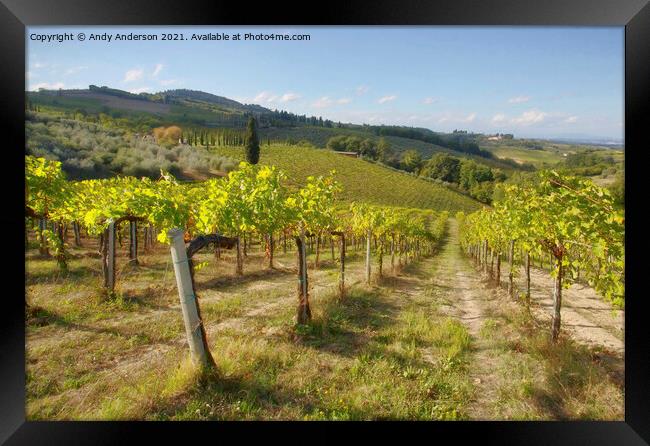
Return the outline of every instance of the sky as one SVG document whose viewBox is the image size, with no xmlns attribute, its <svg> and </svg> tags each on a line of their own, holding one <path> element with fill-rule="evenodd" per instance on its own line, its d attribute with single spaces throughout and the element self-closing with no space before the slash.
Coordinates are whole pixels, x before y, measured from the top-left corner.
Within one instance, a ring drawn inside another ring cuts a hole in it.
<svg viewBox="0 0 650 446">
<path fill-rule="evenodd" d="M 512 133 L 517 137 L 556 138 L 560 137 L 624 139 L 624 27 L 616 27 L 274 27 L 67 27 L 28 27 L 27 32 L 26 89 L 53 88 L 87 88 L 91 84 L 136 92 L 155 92 L 179 88 L 205 91 L 246 103 L 344 122 L 416 126 L 444 132 L 458 129 L 486 133 Z M 246 40 L 245 34 L 309 35 L 309 40 Z M 115 34 L 156 34 L 157 41 L 115 41 Z M 226 33 L 231 40 L 194 40 L 191 35 Z M 166 33 L 181 34 L 186 40 L 161 40 Z M 100 36 L 111 35 L 113 40 L 91 40 L 91 35 Z M 64 32 L 73 40 L 57 41 Z M 78 40 L 79 32 L 84 34 L 85 41 Z M 237 33 L 241 40 L 231 39 Z"/>
</svg>

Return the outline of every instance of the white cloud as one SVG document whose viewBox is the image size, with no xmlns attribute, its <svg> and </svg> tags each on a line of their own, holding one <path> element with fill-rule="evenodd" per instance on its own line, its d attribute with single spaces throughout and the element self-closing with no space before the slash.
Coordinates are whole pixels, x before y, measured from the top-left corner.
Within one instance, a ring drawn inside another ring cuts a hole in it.
<svg viewBox="0 0 650 446">
<path fill-rule="evenodd" d="M 356 88 L 356 94 L 360 96 L 368 92 L 369 88 L 369 87 L 365 85 L 361 85 Z"/>
<path fill-rule="evenodd" d="M 144 73 L 145 72 L 141 69 L 131 69 L 133 70 L 128 70 L 125 74 L 125 76 L 123 82 L 129 82 L 136 81 L 142 78 Z"/>
<path fill-rule="evenodd" d="M 313 103 L 312 106 L 316 107 L 317 108 L 323 108 L 331 106 L 333 102 L 333 100 L 326 96 L 323 96 Z"/>
<path fill-rule="evenodd" d="M 262 103 L 262 102 L 266 103 L 270 103 L 275 102 L 278 98 L 278 96 L 267 91 L 262 91 L 257 95 L 253 98 L 253 102 Z"/>
<path fill-rule="evenodd" d="M 531 97 L 527 96 L 515 96 L 517 97 L 513 97 L 508 100 L 508 103 L 515 104 L 524 103 L 529 101 Z"/>
<path fill-rule="evenodd" d="M 380 98 L 377 102 L 380 104 L 384 104 L 384 103 L 392 101 L 398 98 L 397 97 L 396 95 L 388 95 L 390 96 L 385 96 Z"/>
<path fill-rule="evenodd" d="M 440 100 L 437 98 L 431 97 L 427 97 L 422 100 L 423 105 L 424 104 L 425 104 L 429 105 L 437 102 Z"/>
<path fill-rule="evenodd" d="M 167 86 L 175 84 L 179 82 L 177 79 L 167 79 L 165 80 L 161 80 L 160 79 L 159 84 L 163 86 Z"/>
<path fill-rule="evenodd" d="M 34 70 L 35 69 L 38 69 L 47 67 L 47 64 L 39 62 L 35 62 L 33 65 Z"/>
<path fill-rule="evenodd" d="M 83 70 L 88 69 L 88 66 L 75 66 L 77 67 L 72 67 L 66 70 L 64 74 L 67 75 L 72 75 L 77 73 Z"/>
<path fill-rule="evenodd" d="M 474 121 L 476 117 L 476 113 L 470 113 L 469 115 L 462 120 L 462 122 L 465 122 L 470 123 Z"/>
<path fill-rule="evenodd" d="M 130 93 L 137 94 L 145 92 L 149 92 L 151 91 L 151 87 L 144 86 L 146 87 L 142 87 L 131 89 L 129 91 Z"/>
<path fill-rule="evenodd" d="M 524 126 L 536 123 L 541 123 L 548 115 L 548 113 L 534 109 L 525 112 L 518 117 L 511 119 L 512 124 L 524 125 Z"/>
<path fill-rule="evenodd" d="M 498 113 L 493 116 L 490 121 L 491 125 L 500 126 L 509 125 L 515 127 L 529 127 L 533 126 L 537 128 L 552 128 L 578 122 L 579 117 L 575 115 L 571 115 L 561 112 L 549 112 L 536 109 L 530 109 L 517 116 L 509 117 L 502 113 Z"/>
<path fill-rule="evenodd" d="M 49 90 L 62 89 L 65 87 L 64 83 L 60 82 L 52 83 L 45 82 L 41 82 L 30 87 L 32 91 L 36 91 L 41 88 Z"/>
<path fill-rule="evenodd" d="M 502 123 L 506 121 L 506 117 L 505 115 L 501 113 L 497 113 L 492 117 L 491 122 L 494 124 L 498 124 Z"/>
<path fill-rule="evenodd" d="M 294 101 L 300 99 L 302 95 L 292 92 L 286 92 L 280 95 L 273 92 L 267 91 L 262 91 L 250 100 L 245 98 L 240 98 L 239 102 L 245 103 L 247 102 L 260 104 L 261 103 L 271 104 L 274 103 L 285 103 Z"/>
<path fill-rule="evenodd" d="M 158 63 L 157 65 L 156 63 L 154 70 L 152 74 L 153 77 L 156 77 L 161 71 L 164 67 L 164 65 L 160 63 Z"/>
<path fill-rule="evenodd" d="M 294 101 L 300 98 L 301 96 L 297 94 L 290 92 L 288 92 L 281 96 L 280 101 L 280 102 L 284 103 Z"/>
<path fill-rule="evenodd" d="M 352 99 L 344 97 L 338 99 L 334 99 L 327 96 L 323 96 L 314 102 L 311 106 L 318 108 L 324 108 L 329 107 L 336 104 L 339 105 L 344 105 L 350 103 Z"/>
<path fill-rule="evenodd" d="M 283 103 L 290 102 L 300 99 L 302 96 L 296 93 L 289 91 L 281 95 L 279 95 L 269 91 L 262 91 L 253 98 L 251 102 L 254 103 L 262 103 L 271 104 L 277 102 Z M 241 98 L 245 101 L 247 99 Z"/>
</svg>

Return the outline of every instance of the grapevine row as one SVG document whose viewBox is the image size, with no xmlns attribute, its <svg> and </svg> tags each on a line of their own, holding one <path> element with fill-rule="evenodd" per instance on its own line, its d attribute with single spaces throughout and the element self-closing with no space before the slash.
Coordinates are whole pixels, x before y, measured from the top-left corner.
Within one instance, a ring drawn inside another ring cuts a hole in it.
<svg viewBox="0 0 650 446">
<path fill-rule="evenodd" d="M 145 226 L 145 245 L 150 242 L 152 228 L 156 228 L 158 242 L 169 243 L 168 232 L 177 227 L 184 231 L 190 265 L 192 255 L 206 246 L 214 245 L 218 253 L 221 248 L 236 249 L 236 274 L 243 275 L 243 259 L 246 240 L 257 235 L 264 237 L 269 264 L 272 269 L 275 240 L 282 240 L 286 249 L 287 240 L 293 240 L 297 248 L 299 283 L 298 321 L 304 323 L 310 319 L 306 257 L 306 239 L 317 240 L 316 259 L 317 265 L 321 241 L 326 236 L 339 238 L 341 271 L 340 294 L 345 295 L 344 268 L 346 239 L 354 245 L 362 241 L 366 243 L 366 279 L 370 283 L 371 245 L 374 241 L 378 277 L 382 277 L 384 255 L 390 255 L 392 269 L 396 260 L 401 264 L 432 253 L 444 233 L 447 213 L 383 207 L 354 203 L 347 207 L 337 202 L 337 195 L 341 190 L 332 173 L 326 177 L 308 177 L 305 187 L 295 190 L 286 186 L 286 175 L 274 167 L 242 164 L 226 178 L 211 179 L 201 183 L 181 184 L 171 175 L 162 172 L 158 181 L 145 178 L 121 177 L 95 180 L 67 181 L 59 162 L 26 156 L 26 216 L 40 221 L 49 220 L 58 228 L 56 233 L 40 227 L 38 233 L 43 250 L 52 249 L 60 267 L 66 270 L 64 227 L 73 226 L 76 242 L 81 226 L 89 235 L 99 238 L 105 289 L 112 293 L 115 285 L 115 238 L 120 239 L 120 225 L 128 221 L 131 245 L 130 262 L 137 263 L 137 224 Z"/>
<path fill-rule="evenodd" d="M 519 185 L 508 185 L 504 187 L 503 199 L 494 203 L 494 208 L 485 208 L 466 216 L 462 212 L 457 215 L 462 245 L 465 250 L 488 275 L 495 278 L 498 286 L 500 281 L 501 259 L 506 252 L 510 267 L 508 286 L 510 297 L 514 296 L 514 265 L 517 250 L 526 275 L 525 303 L 530 301 L 530 266 L 532 257 L 552 259 L 551 274 L 554 280 L 553 293 L 554 308 L 551 333 L 553 341 L 558 338 L 561 318 L 562 289 L 567 287 L 576 280 L 583 279 L 615 306 L 622 307 L 624 303 L 624 211 L 615 208 L 613 199 L 608 190 L 593 184 L 590 180 L 561 175 L 553 171 L 541 171 L 537 177 Z"/>
</svg>

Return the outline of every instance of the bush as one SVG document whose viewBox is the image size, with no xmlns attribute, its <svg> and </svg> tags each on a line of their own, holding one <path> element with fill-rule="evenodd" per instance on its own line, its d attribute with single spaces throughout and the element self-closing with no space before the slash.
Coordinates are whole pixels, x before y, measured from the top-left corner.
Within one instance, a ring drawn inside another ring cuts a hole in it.
<svg viewBox="0 0 650 446">
<path fill-rule="evenodd" d="M 180 176 L 184 170 L 207 172 L 211 169 L 228 172 L 236 168 L 237 162 L 233 159 L 211 153 L 203 149 L 177 143 L 178 139 L 171 144 L 173 138 L 180 137 L 180 128 L 173 126 L 165 128 L 162 135 L 167 137 L 166 143 L 161 145 L 149 140 L 144 140 L 130 132 L 119 129 L 109 129 L 97 124 L 62 118 L 41 113 L 30 113 L 26 122 L 26 153 L 62 162 L 62 167 L 70 179 L 102 178 L 118 174 L 158 178 L 161 169 L 169 172 L 176 176 Z"/>
</svg>

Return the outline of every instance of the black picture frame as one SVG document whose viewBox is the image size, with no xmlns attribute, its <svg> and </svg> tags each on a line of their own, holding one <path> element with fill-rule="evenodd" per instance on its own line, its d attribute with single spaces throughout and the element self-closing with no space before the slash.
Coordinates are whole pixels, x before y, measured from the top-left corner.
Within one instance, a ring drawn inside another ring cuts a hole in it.
<svg viewBox="0 0 650 446">
<path fill-rule="evenodd" d="M 442 435 L 457 443 L 473 435 L 482 443 L 542 445 L 546 444 L 633 445 L 650 443 L 650 352 L 643 270 L 647 261 L 647 237 L 643 233 L 643 149 L 648 150 L 646 134 L 650 128 L 650 7 L 647 0 L 548 0 L 544 1 L 524 0 L 422 2 L 415 0 L 362 2 L 352 1 L 293 5 L 283 8 L 277 3 L 210 2 L 159 0 L 114 0 L 110 2 L 83 0 L 0 0 L 0 84 L 2 91 L 0 111 L 3 130 L 3 167 L 2 171 L 4 212 L 0 215 L 3 264 L 16 272 L 3 269 L 2 304 L 0 330 L 0 441 L 9 444 L 108 444 L 135 442 L 143 433 L 149 443 L 182 430 L 194 442 L 197 434 L 205 434 L 218 441 L 227 433 L 238 438 L 270 430 L 301 441 L 337 441 L 340 436 L 331 432 L 332 423 L 256 423 L 254 429 L 245 423 L 43 422 L 25 422 L 25 341 L 24 306 L 18 295 L 24 288 L 20 273 L 24 271 L 23 245 L 24 167 L 24 148 L 25 27 L 36 25 L 271 25 L 448 25 L 625 26 L 625 56 L 626 234 L 627 242 L 625 334 L 625 422 L 510 422 L 378 423 L 371 426 L 355 423 L 335 424 L 348 430 L 362 430 L 383 438 L 390 434 L 411 435 L 422 434 L 425 441 L 440 441 Z M 320 433 L 303 432 L 314 429 Z"/>
</svg>

